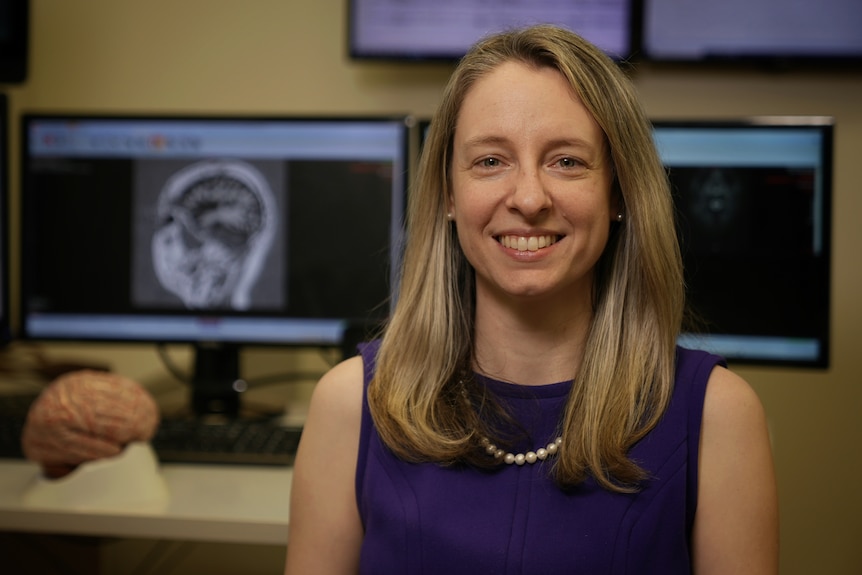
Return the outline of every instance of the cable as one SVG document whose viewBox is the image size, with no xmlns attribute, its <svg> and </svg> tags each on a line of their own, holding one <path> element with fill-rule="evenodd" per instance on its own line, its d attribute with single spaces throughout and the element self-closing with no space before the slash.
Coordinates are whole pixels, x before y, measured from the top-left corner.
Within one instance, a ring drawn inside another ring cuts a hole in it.
<svg viewBox="0 0 862 575">
<path fill-rule="evenodd" d="M 182 383 L 187 385 L 191 383 L 191 376 L 188 374 L 183 372 L 173 361 L 167 352 L 167 347 L 165 343 L 157 343 L 156 348 L 157 352 L 161 360 L 163 365 L 172 376 Z"/>
</svg>

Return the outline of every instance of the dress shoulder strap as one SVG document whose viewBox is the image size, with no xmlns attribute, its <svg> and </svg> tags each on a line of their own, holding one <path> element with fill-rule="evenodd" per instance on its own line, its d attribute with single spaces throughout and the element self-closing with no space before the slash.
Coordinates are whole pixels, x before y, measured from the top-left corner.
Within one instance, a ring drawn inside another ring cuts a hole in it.
<svg viewBox="0 0 862 575">
<path fill-rule="evenodd" d="M 711 373 L 717 365 L 726 366 L 725 359 L 705 351 L 677 348 L 677 365 L 674 398 L 681 396 L 686 410 L 686 429 L 688 453 L 687 494 L 687 517 L 688 529 L 692 529 L 697 502 L 698 467 L 700 436 L 702 425 L 703 409 L 707 385 Z"/>
<path fill-rule="evenodd" d="M 372 446 L 372 442 L 381 442 L 376 432 L 368 403 L 367 394 L 368 386 L 374 375 L 376 367 L 376 359 L 380 344 L 379 339 L 359 344 L 358 349 L 363 360 L 363 388 L 360 439 L 357 461 L 355 480 L 355 487 L 361 518 L 364 524 L 366 515 L 365 501 L 363 497 L 367 463 Z"/>
</svg>

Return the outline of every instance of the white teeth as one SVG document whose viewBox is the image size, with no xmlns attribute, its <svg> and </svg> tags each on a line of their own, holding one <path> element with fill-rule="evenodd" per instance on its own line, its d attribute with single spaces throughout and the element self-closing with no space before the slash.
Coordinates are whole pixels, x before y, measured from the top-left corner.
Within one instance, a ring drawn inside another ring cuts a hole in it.
<svg viewBox="0 0 862 575">
<path fill-rule="evenodd" d="M 557 240 L 556 236 L 549 235 L 543 236 L 500 236 L 498 241 L 505 247 L 522 251 L 527 251 L 534 252 L 554 244 Z"/>
</svg>

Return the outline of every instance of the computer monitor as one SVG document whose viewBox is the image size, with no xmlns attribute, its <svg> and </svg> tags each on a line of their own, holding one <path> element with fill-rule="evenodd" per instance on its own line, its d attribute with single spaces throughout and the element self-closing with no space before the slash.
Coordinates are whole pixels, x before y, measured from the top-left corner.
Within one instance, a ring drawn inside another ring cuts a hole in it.
<svg viewBox="0 0 862 575">
<path fill-rule="evenodd" d="M 831 117 L 757 117 L 735 120 L 654 120 L 654 138 L 670 177 L 683 256 L 689 313 L 680 344 L 718 353 L 733 363 L 826 368 L 829 362 L 832 165 L 834 123 Z M 420 146 L 431 124 L 427 118 L 418 120 Z"/>
<path fill-rule="evenodd" d="M 563 2 L 548 0 L 529 0 L 518 2 L 498 2 L 491 4 L 484 0 L 446 0 L 442 2 L 429 2 L 425 0 L 350 0 L 348 4 L 348 44 L 350 56 L 356 60 L 381 59 L 409 61 L 438 60 L 455 60 L 463 56 L 469 47 L 483 36 L 509 28 L 542 23 L 557 24 L 579 33 L 616 60 L 623 60 L 632 55 L 634 25 L 633 0 L 570 0 Z"/>
<path fill-rule="evenodd" d="M 9 146 L 10 140 L 8 99 L 6 94 L 0 93 L 0 346 L 8 344 L 12 336 L 10 313 L 9 280 L 10 273 L 9 262 L 9 243 L 10 239 L 8 210 L 9 178 L 8 174 Z"/>
<path fill-rule="evenodd" d="M 757 62 L 781 66 L 808 63 L 827 64 L 846 64 L 857 70 L 862 60 L 862 3 L 857 0 L 825 0 L 788 2 L 784 0 L 724 0 L 717 2 L 713 0 L 645 0 L 643 5 L 641 57 L 658 62 L 690 62 L 700 63 Z"/>
<path fill-rule="evenodd" d="M 96 116 L 59 114 L 26 114 L 22 115 L 21 309 L 22 336 L 28 339 L 53 340 L 193 343 L 196 355 L 192 397 L 195 412 L 238 412 L 239 347 L 246 345 L 336 346 L 385 320 L 395 289 L 406 188 L 409 118 L 398 117 L 313 118 L 299 117 Z"/>
<path fill-rule="evenodd" d="M 832 118 L 764 117 L 733 121 L 654 121 L 654 136 L 663 162 L 668 168 L 675 201 L 684 262 L 687 297 L 700 327 L 682 334 L 681 344 L 716 352 L 735 363 L 826 368 L 829 362 L 832 167 L 833 125 Z"/>
<path fill-rule="evenodd" d="M 28 68 L 30 28 L 30 0 L 0 0 L 0 83 L 20 83 L 26 80 Z"/>
</svg>

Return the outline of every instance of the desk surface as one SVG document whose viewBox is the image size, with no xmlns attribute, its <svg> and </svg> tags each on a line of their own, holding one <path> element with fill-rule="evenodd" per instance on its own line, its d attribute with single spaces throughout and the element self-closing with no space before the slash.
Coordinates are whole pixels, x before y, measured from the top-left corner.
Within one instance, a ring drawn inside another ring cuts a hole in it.
<svg viewBox="0 0 862 575">
<path fill-rule="evenodd" d="M 0 530 L 99 536 L 187 540 L 234 543 L 286 544 L 289 512 L 289 495 L 293 469 L 288 467 L 163 464 L 161 468 L 170 494 L 170 501 L 165 509 L 96 511 L 62 508 L 33 508 L 22 504 L 21 495 L 40 473 L 37 465 L 22 460 L 0 459 Z"/>
</svg>

